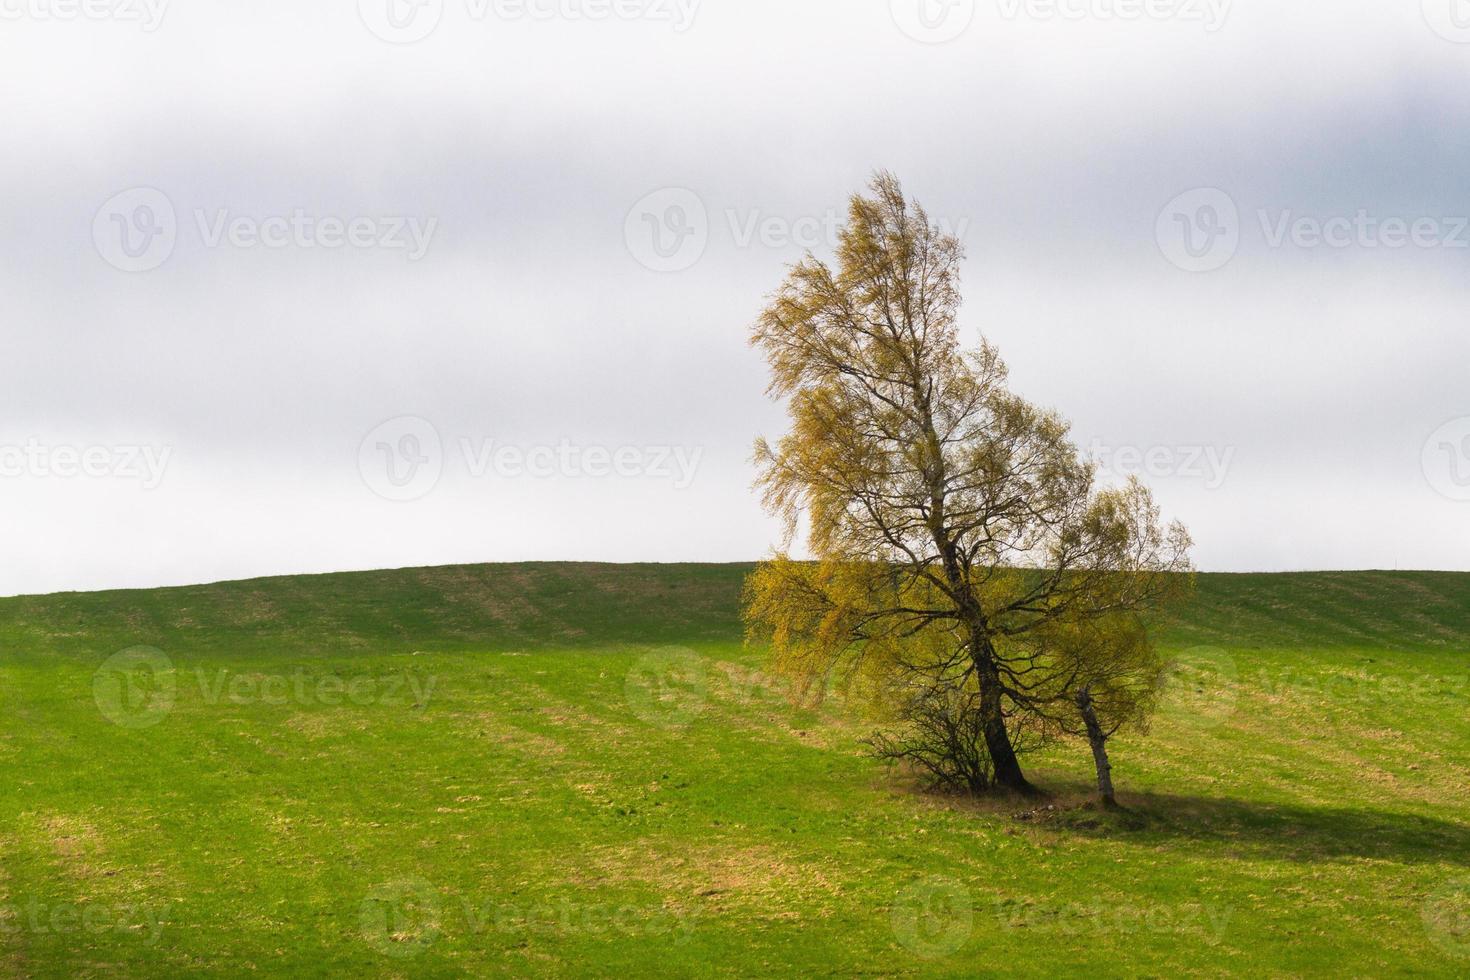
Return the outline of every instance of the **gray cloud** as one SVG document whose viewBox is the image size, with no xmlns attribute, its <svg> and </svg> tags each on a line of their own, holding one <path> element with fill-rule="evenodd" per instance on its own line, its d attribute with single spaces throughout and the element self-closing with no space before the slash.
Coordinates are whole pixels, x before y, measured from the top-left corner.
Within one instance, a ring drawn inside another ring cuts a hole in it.
<svg viewBox="0 0 1470 980">
<path fill-rule="evenodd" d="M 1470 512 L 1424 474 L 1425 441 L 1446 420 L 1467 415 L 1464 265 L 1470 249 L 1272 243 L 1273 230 L 1300 219 L 1448 220 L 1467 212 L 1464 66 L 1470 50 L 1434 33 L 1414 5 L 1236 2 L 1213 34 L 1187 22 L 1048 21 L 982 3 L 972 27 L 947 45 L 918 44 L 896 26 L 887 5 L 706 0 L 683 34 L 657 22 L 479 21 L 451 2 L 438 29 L 419 43 L 394 47 L 371 35 L 353 5 L 172 6 L 151 34 L 120 22 L 8 22 L 0 48 L 15 83 L 0 95 L 10 154 L 0 163 L 0 283 L 7 357 L 0 361 L 0 445 L 169 445 L 168 476 L 152 491 L 116 478 L 0 477 L 12 557 L 0 577 L 2 592 L 169 582 L 272 572 L 509 558 L 728 559 L 759 557 L 776 535 L 748 489 L 750 439 L 782 424 L 744 330 L 766 294 L 805 247 L 828 251 L 833 216 L 874 167 L 894 168 L 936 217 L 966 233 L 967 329 L 1000 343 L 1020 390 L 1074 418 L 1079 443 L 1156 451 L 1153 482 L 1170 511 L 1194 527 L 1204 568 L 1465 564 Z M 703 462 L 686 489 L 651 476 L 475 477 L 457 455 L 460 440 L 522 446 L 699 447 Z M 387 503 L 365 488 L 358 453 L 369 430 L 406 414 L 430 419 L 447 444 L 443 481 L 417 502 Z M 177 214 L 177 243 L 152 271 L 120 272 L 99 255 L 92 229 L 102 203 L 135 186 L 162 190 Z M 1193 187 L 1223 190 L 1240 215 L 1234 256 L 1212 272 L 1186 272 L 1168 261 L 1155 234 L 1164 205 Z M 692 190 L 709 221 L 702 258 L 677 272 L 651 272 L 624 238 L 630 208 L 662 187 Z M 323 220 L 434 221 L 421 258 L 395 247 L 209 243 L 222 214 L 254 228 L 300 214 L 317 237 Z M 1209 449 L 1231 462 L 1215 482 L 1181 460 Z"/>
</svg>

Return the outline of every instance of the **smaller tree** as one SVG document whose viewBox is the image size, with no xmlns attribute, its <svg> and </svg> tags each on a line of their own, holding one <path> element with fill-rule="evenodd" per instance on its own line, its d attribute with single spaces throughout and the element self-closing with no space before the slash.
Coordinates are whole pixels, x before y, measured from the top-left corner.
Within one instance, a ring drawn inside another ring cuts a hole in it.
<svg viewBox="0 0 1470 980">
<path fill-rule="evenodd" d="M 1104 807 L 1115 808 L 1117 803 L 1107 742 L 1120 731 L 1130 728 L 1145 733 L 1167 671 L 1141 615 L 1129 612 L 1085 621 L 1063 622 L 1031 638 L 1040 649 L 1037 660 L 1052 663 L 1055 671 L 1050 692 L 1037 691 L 1037 709 L 1050 730 L 1086 739 L 1091 749 L 1096 775 L 1099 800 Z"/>
</svg>

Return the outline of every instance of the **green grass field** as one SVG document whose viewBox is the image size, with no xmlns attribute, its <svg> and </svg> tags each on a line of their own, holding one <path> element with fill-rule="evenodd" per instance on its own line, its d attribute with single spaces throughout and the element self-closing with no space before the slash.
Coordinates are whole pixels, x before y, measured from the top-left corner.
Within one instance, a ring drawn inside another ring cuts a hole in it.
<svg viewBox="0 0 1470 980">
<path fill-rule="evenodd" d="M 791 707 L 741 642 L 737 603 L 745 566 L 471 566 L 274 579 L 200 587 L 0 600 L 0 969 L 17 976 L 210 975 L 1059 975 L 1466 976 L 1470 967 L 1470 575 L 1415 573 L 1201 576 L 1198 600 L 1166 632 L 1181 667 L 1151 734 L 1119 740 L 1115 753 L 1123 816 L 1082 809 L 1091 771 L 1085 746 L 1060 746 L 1026 760 L 1049 799 L 966 801 L 929 796 L 862 754 L 863 721 L 831 702 L 814 710 Z"/>
</svg>

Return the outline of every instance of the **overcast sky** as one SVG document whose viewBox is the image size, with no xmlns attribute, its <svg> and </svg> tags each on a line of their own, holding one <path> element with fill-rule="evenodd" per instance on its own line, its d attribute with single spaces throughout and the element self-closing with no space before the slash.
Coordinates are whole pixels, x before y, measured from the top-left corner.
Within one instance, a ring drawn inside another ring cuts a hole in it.
<svg viewBox="0 0 1470 980">
<path fill-rule="evenodd" d="M 782 429 L 746 326 L 805 247 L 827 255 L 844 198 L 882 166 L 967 242 L 965 329 L 1000 346 L 1020 392 L 1069 416 L 1079 443 L 1116 473 L 1139 472 L 1194 534 L 1204 570 L 1470 567 L 1470 3 L 1454 0 L 998 0 L 219 0 L 0 0 L 0 331 L 1 593 L 146 586 L 280 573 L 499 560 L 746 560 L 764 555 L 778 533 L 750 490 L 752 438 Z"/>
</svg>

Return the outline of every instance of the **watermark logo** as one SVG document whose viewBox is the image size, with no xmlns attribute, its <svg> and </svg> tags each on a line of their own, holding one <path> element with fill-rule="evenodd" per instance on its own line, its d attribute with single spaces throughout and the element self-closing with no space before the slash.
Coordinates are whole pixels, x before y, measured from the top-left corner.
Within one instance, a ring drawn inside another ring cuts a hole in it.
<svg viewBox="0 0 1470 980">
<path fill-rule="evenodd" d="M 1100 899 L 1066 902 L 1044 899 L 1038 902 L 997 897 L 994 910 L 1001 929 L 1007 931 L 1024 930 L 1033 936 L 1045 933 L 1072 938 L 1088 936 L 1149 934 L 1159 936 L 1186 936 L 1217 943 L 1224 940 L 1235 913 L 1235 908 L 1190 903 L 1177 905 L 1158 904 L 1136 905 Z"/>
<path fill-rule="evenodd" d="M 675 33 L 684 33 L 693 26 L 701 0 L 463 0 L 451 9 L 476 25 L 491 20 L 503 23 L 561 21 L 569 22 L 644 21 L 671 24 Z M 410 44 L 423 40 L 435 31 L 444 19 L 445 0 L 359 0 L 359 16 L 368 30 L 382 40 L 395 44 Z"/>
<path fill-rule="evenodd" d="M 1209 272 L 1221 268 L 1235 256 L 1240 240 L 1240 224 L 1238 208 L 1231 196 L 1216 188 L 1199 188 L 1179 194 L 1161 209 L 1156 221 L 1156 240 L 1164 257 L 1175 266 L 1188 272 Z"/>
<path fill-rule="evenodd" d="M 1422 455 L 1423 472 L 1430 485 L 1439 493 L 1449 499 L 1462 502 L 1470 501 L 1470 415 L 1449 421 L 1434 432 L 1424 444 Z"/>
<path fill-rule="evenodd" d="M 1236 452 L 1236 447 L 1190 445 L 1180 446 L 1112 446 L 1094 439 L 1087 451 L 1101 472 L 1122 479 L 1135 476 L 1156 479 L 1180 479 L 1198 481 L 1208 490 L 1219 489 L 1225 482 Z"/>
<path fill-rule="evenodd" d="M 1462 700 L 1470 689 L 1470 675 L 1449 675 L 1421 672 L 1405 675 L 1379 673 L 1368 668 L 1348 669 L 1306 669 L 1292 668 L 1268 670 L 1263 668 L 1245 679 L 1244 688 L 1275 700 L 1288 699 L 1302 703 L 1293 711 L 1313 711 L 1312 725 L 1322 733 L 1335 731 L 1350 734 L 1361 725 L 1361 712 L 1366 709 L 1377 711 L 1387 708 L 1398 714 L 1411 716 L 1434 712 L 1448 701 Z"/>
<path fill-rule="evenodd" d="M 314 674 L 299 668 L 290 673 L 234 673 L 222 669 L 211 672 L 197 667 L 192 673 L 201 702 L 214 707 L 225 703 L 235 706 L 258 704 L 271 706 L 330 707 L 349 705 L 359 707 L 424 708 L 431 700 L 438 681 L 437 676 L 407 672 L 384 674 Z"/>
<path fill-rule="evenodd" d="M 162 483 L 173 452 L 172 446 L 133 445 L 48 445 L 32 437 L 23 444 L 0 443 L 0 478 L 74 479 L 78 478 L 128 480 L 139 482 L 144 490 L 154 490 Z"/>
<path fill-rule="evenodd" d="M 85 934 L 92 936 L 111 934 L 127 937 L 141 937 L 143 944 L 152 947 L 158 943 L 166 926 L 170 924 L 171 903 L 158 906 L 139 903 L 54 903 L 33 897 L 23 902 L 0 903 L 0 934 L 68 935 Z"/>
<path fill-rule="evenodd" d="M 1327 214 L 1309 214 L 1290 209 L 1259 208 L 1255 213 L 1262 245 L 1270 249 L 1332 249 L 1445 251 L 1470 249 L 1470 216 L 1376 215 L 1366 208 Z M 1225 265 L 1237 252 L 1244 231 L 1235 200 L 1219 189 L 1205 188 L 1186 192 L 1169 203 L 1158 215 L 1156 237 L 1161 251 L 1173 265 L 1190 272 L 1211 272 Z"/>
<path fill-rule="evenodd" d="M 703 200 L 693 191 L 683 188 L 665 188 L 648 194 L 636 203 L 626 216 L 624 232 L 627 249 L 639 263 L 656 272 L 677 272 L 689 269 L 699 261 L 708 246 L 710 228 L 709 215 Z"/>
<path fill-rule="evenodd" d="M 1459 44 L 1470 44 L 1470 0 L 1421 0 L 1421 8 L 1425 21 L 1436 34 L 1448 41 Z"/>
<path fill-rule="evenodd" d="M 634 715 L 648 724 L 664 728 L 680 728 L 689 725 L 705 710 L 708 693 L 708 683 L 705 664 L 701 656 L 686 648 L 670 647 L 652 651 L 640 657 L 633 665 L 625 679 L 625 698 Z"/>
<path fill-rule="evenodd" d="M 171 659 L 159 649 L 146 646 L 137 646 L 118 652 L 107 658 L 94 674 L 92 684 L 94 701 L 102 715 L 113 724 L 129 729 L 145 729 L 158 724 L 173 710 L 177 695 L 177 679 Z"/>
<path fill-rule="evenodd" d="M 1299 214 L 1288 208 L 1274 212 L 1262 208 L 1257 214 L 1263 236 L 1269 248 L 1278 249 L 1288 246 L 1303 249 L 1328 248 L 1340 250 L 1351 248 L 1396 250 L 1411 246 L 1421 250 L 1470 248 L 1470 217 L 1417 216 L 1413 218 L 1398 216 L 1379 217 L 1361 207 L 1353 215 L 1339 214 L 1324 216 Z"/>
<path fill-rule="evenodd" d="M 1240 670 L 1234 657 L 1223 649 L 1211 646 L 1198 646 L 1182 652 L 1170 662 L 1166 670 L 1163 686 L 1166 707 L 1176 713 L 1187 716 L 1192 726 L 1210 729 L 1217 728 L 1229 723 L 1238 710 Z"/>
<path fill-rule="evenodd" d="M 412 263 L 426 256 L 438 226 L 438 218 L 409 215 L 318 215 L 298 207 L 282 213 L 258 215 L 235 212 L 227 208 L 194 208 L 191 213 L 200 244 L 204 249 L 269 250 L 340 250 L 401 252 Z M 126 272 L 147 272 L 160 266 L 173 254 L 181 234 L 179 218 L 171 199 L 159 189 L 143 187 L 126 190 L 110 198 L 93 217 L 93 239 L 99 255 L 112 266 Z"/>
<path fill-rule="evenodd" d="M 441 908 L 439 894 L 429 882 L 414 878 L 383 884 L 374 889 L 361 903 L 359 914 L 360 933 L 365 941 L 384 956 L 405 959 L 418 955 L 439 937 L 441 929 Z"/>
<path fill-rule="evenodd" d="M 190 699 L 211 707 L 252 705 L 291 706 L 302 708 L 354 706 L 421 709 L 427 707 L 434 695 L 439 677 L 407 671 L 388 673 L 319 673 L 300 667 L 288 672 L 260 673 L 196 667 L 187 673 L 177 668 L 168 656 L 156 648 L 141 646 L 115 653 L 93 674 L 93 698 L 104 717 L 121 727 L 139 729 L 158 724 L 173 711 L 185 687 Z"/>
<path fill-rule="evenodd" d="M 625 240 L 630 254 L 643 266 L 657 272 L 682 272 L 698 263 L 717 234 L 738 249 L 764 248 L 774 250 L 799 249 L 806 252 L 839 247 L 846 222 L 846 214 L 833 207 L 820 212 L 782 214 L 759 207 L 731 207 L 712 213 L 701 195 L 684 188 L 666 188 L 645 196 L 628 213 L 625 224 Z M 964 240 L 972 224 L 968 216 L 953 220 L 941 217 L 935 223 L 940 233 Z"/>
<path fill-rule="evenodd" d="M 444 0 L 358 0 L 359 16 L 369 31 L 382 40 L 395 44 L 410 44 L 424 39 L 436 29 L 443 15 Z"/>
<path fill-rule="evenodd" d="M 443 472 L 443 446 L 439 433 L 432 423 L 417 416 L 404 416 L 386 421 L 370 432 L 360 444 L 358 459 L 359 471 L 366 486 L 375 494 L 389 501 L 406 502 L 421 499 L 437 486 Z"/>
<path fill-rule="evenodd" d="M 434 491 L 448 467 L 476 481 L 491 479 L 580 480 L 633 479 L 662 481 L 683 492 L 693 484 L 703 459 L 704 448 L 664 444 L 585 445 L 564 438 L 555 443 L 518 445 L 493 439 L 460 437 L 447 448 L 433 424 L 419 417 L 407 416 L 387 421 L 369 433 L 359 446 L 358 461 L 363 483 L 378 496 L 395 501 L 415 501 Z"/>
<path fill-rule="evenodd" d="M 890 0 L 890 10 L 894 22 L 903 33 L 912 39 L 925 44 L 940 44 L 955 40 L 968 30 L 976 16 L 977 0 Z"/>
<path fill-rule="evenodd" d="M 1022 17 L 1040 21 L 1074 21 L 1131 22 L 1145 20 L 1158 22 L 1171 21 L 1202 24 L 1206 33 L 1213 33 L 1223 27 L 1231 8 L 1232 0 L 997 0 L 1000 13 L 1003 19 L 1016 20 Z"/>
<path fill-rule="evenodd" d="M 1470 960 L 1470 877 L 1461 877 L 1448 883 L 1429 896 L 1422 907 L 1422 918 L 1426 931 L 1431 939 L 1439 948 L 1453 957 Z"/>
<path fill-rule="evenodd" d="M 160 27 L 170 0 L 0 0 L 0 20 L 15 21 L 23 20 L 71 22 L 76 20 L 129 22 L 138 24 L 143 32 L 152 33 Z"/>
<path fill-rule="evenodd" d="M 203 245 L 210 250 L 227 246 L 236 249 L 338 249 L 402 251 L 409 262 L 417 262 L 426 255 L 438 226 L 438 218 L 405 215 L 336 217 L 311 215 L 303 208 L 294 208 L 287 214 L 261 216 L 233 213 L 228 209 L 194 209 L 194 219 Z"/>
<path fill-rule="evenodd" d="M 728 208 L 723 214 L 733 244 L 741 249 L 759 246 L 770 249 L 798 248 L 809 251 L 821 248 L 835 248 L 839 245 L 846 220 L 846 215 L 836 209 L 827 209 L 824 213 L 790 216 L 769 213 L 760 208 L 746 209 Z M 942 218 L 935 222 L 940 232 L 964 240 L 971 226 L 968 217 L 955 221 Z"/>
<path fill-rule="evenodd" d="M 961 883 L 950 878 L 930 877 L 909 886 L 900 893 L 890 912 L 890 923 L 895 937 L 901 945 L 922 958 L 931 959 L 952 955 L 964 947 L 972 935 L 974 923 L 974 911 L 969 890 Z"/>
<path fill-rule="evenodd" d="M 692 27 L 702 0 L 466 0 L 468 14 L 473 21 L 482 21 L 492 16 L 497 20 L 511 22 L 526 20 L 535 21 L 644 21 L 670 24 L 676 33 L 684 33 Z"/>
<path fill-rule="evenodd" d="M 507 479 L 547 479 L 558 477 L 577 480 L 611 478 L 664 480 L 681 492 L 692 485 L 703 457 L 703 448 L 667 445 L 583 446 L 565 438 L 554 444 L 520 446 L 486 439 L 476 442 L 462 437 L 458 442 L 466 471 L 474 480 L 492 476 Z"/>
<path fill-rule="evenodd" d="M 137 187 L 116 194 L 102 205 L 94 216 L 92 231 L 94 244 L 99 254 L 107 263 L 124 272 L 143 272 L 157 268 L 170 258 L 176 244 L 178 231 L 177 218 L 172 202 L 162 191 L 148 187 Z"/>
<path fill-rule="evenodd" d="M 579 936 L 672 937 L 673 945 L 682 945 L 689 940 L 694 925 L 689 916 L 661 905 L 649 907 L 577 901 L 570 894 L 557 900 L 523 904 L 441 891 L 422 879 L 412 878 L 385 884 L 373 889 L 359 907 L 359 927 L 362 938 L 383 956 L 405 960 L 417 956 L 442 937 L 478 937 L 493 934 L 525 940 Z"/>
</svg>

